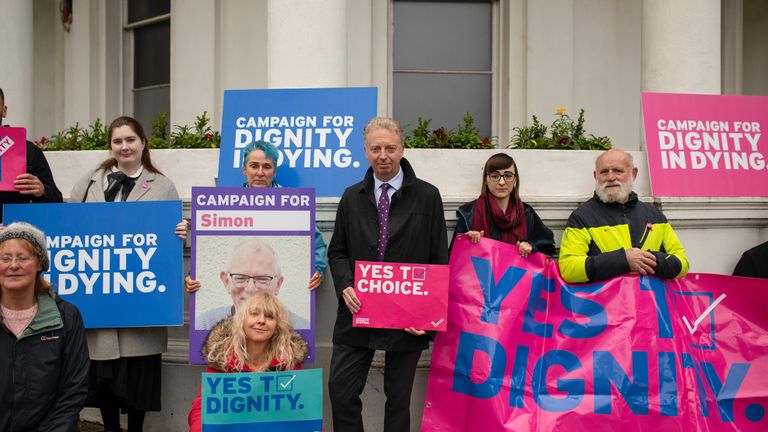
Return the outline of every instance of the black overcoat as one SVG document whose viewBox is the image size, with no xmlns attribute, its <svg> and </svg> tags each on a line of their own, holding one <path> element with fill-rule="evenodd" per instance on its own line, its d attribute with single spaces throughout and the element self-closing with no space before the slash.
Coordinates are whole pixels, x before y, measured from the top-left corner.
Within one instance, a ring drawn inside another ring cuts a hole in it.
<svg viewBox="0 0 768 432">
<path fill-rule="evenodd" d="M 338 206 L 333 235 L 328 250 L 329 262 L 338 299 L 338 307 L 333 339 L 333 343 L 390 351 L 415 351 L 427 348 L 429 340 L 427 336 L 416 337 L 402 330 L 352 328 L 352 316 L 341 296 L 342 291 L 354 284 L 354 261 L 377 261 L 378 215 L 375 197 L 373 171 L 369 168 L 363 180 L 346 189 Z M 436 187 L 417 178 L 408 161 L 404 158 L 399 162 L 404 175 L 402 187 L 394 193 L 391 200 L 388 223 L 388 239 L 384 262 L 439 264 L 448 264 L 447 233 L 443 206 L 439 191 Z"/>
</svg>

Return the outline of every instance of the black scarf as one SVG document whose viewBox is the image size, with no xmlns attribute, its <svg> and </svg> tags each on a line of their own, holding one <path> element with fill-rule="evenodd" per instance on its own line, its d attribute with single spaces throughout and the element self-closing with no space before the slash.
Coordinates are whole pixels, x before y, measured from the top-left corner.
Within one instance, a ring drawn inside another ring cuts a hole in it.
<svg viewBox="0 0 768 432">
<path fill-rule="evenodd" d="M 121 191 L 121 201 L 126 201 L 126 199 L 135 185 L 135 180 L 120 171 L 119 171 L 108 174 L 108 185 L 104 193 L 105 195 L 105 200 L 109 202 L 113 202 L 117 195 L 118 191 Z"/>
</svg>

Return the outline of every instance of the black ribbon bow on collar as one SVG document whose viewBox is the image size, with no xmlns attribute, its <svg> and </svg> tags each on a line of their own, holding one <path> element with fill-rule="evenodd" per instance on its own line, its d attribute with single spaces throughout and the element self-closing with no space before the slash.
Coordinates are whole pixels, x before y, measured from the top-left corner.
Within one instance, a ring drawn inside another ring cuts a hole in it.
<svg viewBox="0 0 768 432">
<path fill-rule="evenodd" d="M 119 171 L 108 174 L 108 185 L 105 191 L 105 200 L 110 202 L 114 201 L 117 195 L 118 191 L 121 191 L 121 201 L 126 201 L 126 199 L 135 185 L 135 181 L 136 180 Z"/>
</svg>

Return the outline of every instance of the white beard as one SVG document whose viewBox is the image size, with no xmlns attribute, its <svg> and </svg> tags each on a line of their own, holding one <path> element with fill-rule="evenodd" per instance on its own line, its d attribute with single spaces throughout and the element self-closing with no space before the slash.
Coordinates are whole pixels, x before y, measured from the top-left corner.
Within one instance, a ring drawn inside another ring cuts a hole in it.
<svg viewBox="0 0 768 432">
<path fill-rule="evenodd" d="M 606 183 L 602 185 L 596 180 L 595 183 L 595 191 L 601 201 L 605 203 L 625 203 L 628 199 L 633 189 L 634 179 L 630 178 L 624 183 L 617 183 L 621 186 L 618 190 L 606 191 L 606 187 L 612 183 Z"/>
</svg>

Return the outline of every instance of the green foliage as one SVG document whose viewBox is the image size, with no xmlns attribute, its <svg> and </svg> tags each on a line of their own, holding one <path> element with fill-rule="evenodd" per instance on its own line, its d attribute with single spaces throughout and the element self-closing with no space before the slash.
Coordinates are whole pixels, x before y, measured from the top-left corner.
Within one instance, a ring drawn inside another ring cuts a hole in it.
<svg viewBox="0 0 768 432">
<path fill-rule="evenodd" d="M 86 129 L 80 128 L 79 123 L 49 138 L 43 137 L 35 143 L 45 150 L 85 150 L 102 149 L 106 147 L 107 139 L 107 127 L 97 118 L 95 122 Z"/>
<path fill-rule="evenodd" d="M 210 119 L 207 115 L 207 112 L 204 113 L 197 117 L 195 123 L 191 128 L 187 126 L 179 125 L 175 126 L 175 129 L 170 138 L 170 148 L 218 148 L 220 144 L 221 138 L 218 131 L 214 131 L 210 125 Z"/>
<path fill-rule="evenodd" d="M 205 112 L 196 118 L 195 122 L 192 126 L 176 125 L 173 132 L 169 133 L 168 121 L 169 113 L 161 112 L 156 119 L 152 121 L 151 135 L 149 139 L 150 148 L 219 148 L 221 137 L 218 131 L 213 130 L 210 124 L 210 119 Z M 43 150 L 82 150 L 105 149 L 107 145 L 107 127 L 98 119 L 85 130 L 77 124 L 49 138 L 43 137 L 35 143 Z"/>
<path fill-rule="evenodd" d="M 487 149 L 496 147 L 491 137 L 481 137 L 479 128 L 474 125 L 474 119 L 468 112 L 463 119 L 463 124 L 457 125 L 456 131 L 452 130 L 447 130 L 442 127 L 432 130 L 430 128 L 431 119 L 418 118 L 418 126 L 405 138 L 404 142 L 406 148 L 439 148 L 462 149 Z"/>
<path fill-rule="evenodd" d="M 157 118 L 152 121 L 151 128 L 151 134 L 149 141 L 150 148 L 168 148 L 169 146 L 168 122 L 169 114 L 168 112 L 160 112 Z"/>
<path fill-rule="evenodd" d="M 542 124 L 537 117 L 533 116 L 532 125 L 527 127 L 517 127 L 513 129 L 514 133 L 509 147 L 523 149 L 563 149 L 606 150 L 611 148 L 611 143 L 609 138 L 605 136 L 585 135 L 584 122 L 584 112 L 582 108 L 575 123 L 566 113 L 564 109 L 558 109 L 556 113 L 557 117 L 549 127 Z"/>
</svg>

